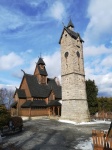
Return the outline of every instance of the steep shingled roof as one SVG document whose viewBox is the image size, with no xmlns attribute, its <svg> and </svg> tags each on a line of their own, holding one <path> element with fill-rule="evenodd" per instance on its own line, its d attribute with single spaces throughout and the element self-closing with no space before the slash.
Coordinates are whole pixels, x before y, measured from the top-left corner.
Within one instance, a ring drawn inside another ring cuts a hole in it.
<svg viewBox="0 0 112 150">
<path fill-rule="evenodd" d="M 64 26 L 61 36 L 59 40 L 59 45 L 61 43 L 61 39 L 65 29 L 69 35 L 73 38 L 76 39 L 79 37 L 80 41 L 83 42 L 84 42 L 79 33 L 73 31 L 69 29 L 70 26 L 74 28 L 74 26 L 71 20 L 71 18 L 69 22 L 67 26 L 68 27 Z"/>
<path fill-rule="evenodd" d="M 43 100 L 38 100 L 30 101 L 32 100 L 27 100 L 23 105 L 22 103 L 21 108 L 38 108 L 42 107 L 46 108 L 50 106 L 61 106 L 61 102 L 60 104 L 57 100 L 53 100 L 48 103 L 50 104 L 45 104 L 47 103 Z"/>
<path fill-rule="evenodd" d="M 56 99 L 61 99 L 62 97 L 62 93 L 61 95 L 62 91 L 61 93 L 61 86 L 56 84 L 58 83 L 55 82 L 55 79 L 48 78 L 48 85 L 53 91 L 55 95 Z"/>
<path fill-rule="evenodd" d="M 21 105 L 21 108 L 30 108 L 32 103 L 32 101 L 31 100 L 27 100 L 24 104 Z"/>
<path fill-rule="evenodd" d="M 49 102 L 48 105 L 49 106 L 61 106 L 61 103 L 56 100 L 53 100 Z"/>
<path fill-rule="evenodd" d="M 34 107 L 47 107 L 47 105 L 45 101 L 43 100 L 34 100 L 31 105 L 32 109 Z"/>
<path fill-rule="evenodd" d="M 40 64 L 45 65 L 45 63 L 41 57 L 40 57 L 37 63 L 39 66 Z"/>
<path fill-rule="evenodd" d="M 12 103 L 10 107 L 12 108 L 16 108 L 17 106 L 17 102 L 16 101 Z"/>
<path fill-rule="evenodd" d="M 47 85 L 43 85 L 38 83 L 37 78 L 37 77 L 33 75 L 25 74 L 25 76 L 30 92 L 32 97 L 45 98 L 49 96 L 51 91 L 50 87 Z"/>
<path fill-rule="evenodd" d="M 80 41 L 83 42 L 84 42 L 79 33 L 75 32 L 71 30 L 66 27 L 64 27 L 64 28 L 59 41 L 59 45 L 61 42 L 61 40 L 64 30 L 68 31 L 67 32 L 72 38 L 77 39 L 79 36 Z"/>
<path fill-rule="evenodd" d="M 17 93 L 19 98 L 24 98 L 22 99 L 26 98 L 26 94 L 24 89 L 16 89 L 16 92 L 14 93 Z"/>
<path fill-rule="evenodd" d="M 77 39 L 79 36 L 80 41 L 83 42 L 84 42 L 81 37 L 80 34 L 73 31 L 65 27 L 65 29 L 68 33 L 69 35 L 75 39 Z"/>
</svg>

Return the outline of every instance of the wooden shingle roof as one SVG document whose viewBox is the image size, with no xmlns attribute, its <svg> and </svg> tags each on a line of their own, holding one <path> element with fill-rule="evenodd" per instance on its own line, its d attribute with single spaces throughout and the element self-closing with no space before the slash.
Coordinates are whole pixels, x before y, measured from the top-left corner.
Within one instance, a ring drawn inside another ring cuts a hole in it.
<svg viewBox="0 0 112 150">
<path fill-rule="evenodd" d="M 22 99 L 26 98 L 26 94 L 24 89 L 16 89 L 16 92 L 14 93 L 17 93 L 19 98 L 24 98 Z"/>
<path fill-rule="evenodd" d="M 17 102 L 16 101 L 12 103 L 10 107 L 12 108 L 16 108 L 17 106 Z"/>
<path fill-rule="evenodd" d="M 32 109 L 34 107 L 47 107 L 47 105 L 45 101 L 43 100 L 34 100 L 31 105 Z"/>
<path fill-rule="evenodd" d="M 50 101 L 47 105 L 46 102 L 43 100 L 38 100 L 30 101 L 32 100 L 28 100 L 23 104 L 22 103 L 21 108 L 46 108 L 52 106 L 61 106 L 61 102 L 60 104 L 57 100 L 54 100 Z"/>
<path fill-rule="evenodd" d="M 62 97 L 62 95 L 61 86 L 56 84 L 58 83 L 55 82 L 55 79 L 48 78 L 48 85 L 53 91 L 55 95 L 56 99 L 61 99 Z"/>
<path fill-rule="evenodd" d="M 30 108 L 31 106 L 32 101 L 31 100 L 27 100 L 24 104 L 21 105 L 21 108 Z"/>
<path fill-rule="evenodd" d="M 45 98 L 47 98 L 50 94 L 51 90 L 49 86 L 47 85 L 43 85 L 38 83 L 37 77 L 34 75 L 25 74 L 25 76 L 30 92 L 32 97 Z"/>
<path fill-rule="evenodd" d="M 40 57 L 37 63 L 39 66 L 40 64 L 45 65 L 45 63 L 41 57 Z"/>
<path fill-rule="evenodd" d="M 49 106 L 61 106 L 61 103 L 56 100 L 53 100 L 49 102 L 48 105 Z"/>
<path fill-rule="evenodd" d="M 81 38 L 80 34 L 71 30 L 67 27 L 64 26 L 64 28 L 62 32 L 61 36 L 59 40 L 59 45 L 61 42 L 61 40 L 64 30 L 68 31 L 67 32 L 72 38 L 77 39 L 79 36 L 80 41 L 83 42 L 85 41 Z"/>
</svg>

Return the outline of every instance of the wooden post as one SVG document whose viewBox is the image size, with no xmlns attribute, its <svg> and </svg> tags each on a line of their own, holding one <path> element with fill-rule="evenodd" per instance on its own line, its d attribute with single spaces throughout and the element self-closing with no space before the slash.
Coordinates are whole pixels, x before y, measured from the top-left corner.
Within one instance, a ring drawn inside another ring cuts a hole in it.
<svg viewBox="0 0 112 150">
<path fill-rule="evenodd" d="M 54 112 L 55 107 L 53 107 L 53 116 L 55 116 L 55 110 Z"/>
<path fill-rule="evenodd" d="M 48 108 L 49 110 L 48 109 L 49 112 L 49 119 L 50 117 L 50 107 Z"/>
<path fill-rule="evenodd" d="M 58 108 L 58 117 L 59 115 L 59 106 Z"/>
<path fill-rule="evenodd" d="M 31 116 L 31 108 L 29 108 L 29 119 Z"/>
<path fill-rule="evenodd" d="M 15 115 L 19 116 L 19 102 L 18 100 L 17 109 L 17 114 Z"/>
</svg>

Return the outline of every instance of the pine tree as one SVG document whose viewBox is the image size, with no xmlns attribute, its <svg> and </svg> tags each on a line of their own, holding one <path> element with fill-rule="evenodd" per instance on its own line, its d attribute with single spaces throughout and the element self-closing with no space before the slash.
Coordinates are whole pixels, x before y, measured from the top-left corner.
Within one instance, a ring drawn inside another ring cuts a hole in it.
<svg viewBox="0 0 112 150">
<path fill-rule="evenodd" d="M 1 130 L 3 126 L 7 125 L 8 122 L 10 118 L 10 114 L 4 105 L 0 105 L 0 128 Z"/>
<path fill-rule="evenodd" d="M 98 89 L 96 85 L 95 84 L 94 79 L 93 81 L 89 79 L 90 80 L 86 81 L 86 87 L 87 97 L 88 105 L 90 113 L 90 115 L 94 115 L 98 110 L 98 104 L 97 99 Z"/>
</svg>

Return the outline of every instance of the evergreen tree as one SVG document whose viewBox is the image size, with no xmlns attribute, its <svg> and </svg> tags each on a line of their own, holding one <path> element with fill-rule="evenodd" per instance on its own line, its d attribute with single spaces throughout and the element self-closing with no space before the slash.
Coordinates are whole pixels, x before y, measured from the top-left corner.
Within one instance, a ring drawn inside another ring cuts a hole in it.
<svg viewBox="0 0 112 150">
<path fill-rule="evenodd" d="M 2 127 L 6 125 L 7 125 L 8 122 L 11 116 L 10 115 L 10 114 L 4 105 L 0 105 L 0 130 L 2 130 Z"/>
<path fill-rule="evenodd" d="M 86 87 L 87 97 L 88 105 L 90 113 L 90 115 L 94 115 L 98 110 L 98 104 L 97 99 L 98 89 L 96 85 L 95 84 L 94 79 L 93 81 L 89 79 L 90 80 L 86 81 Z"/>
<path fill-rule="evenodd" d="M 98 97 L 97 99 L 98 103 L 98 107 L 99 111 L 111 112 L 112 110 L 112 97 Z"/>
</svg>

